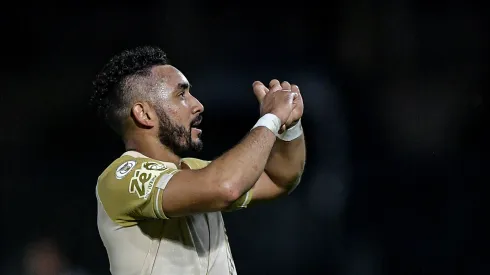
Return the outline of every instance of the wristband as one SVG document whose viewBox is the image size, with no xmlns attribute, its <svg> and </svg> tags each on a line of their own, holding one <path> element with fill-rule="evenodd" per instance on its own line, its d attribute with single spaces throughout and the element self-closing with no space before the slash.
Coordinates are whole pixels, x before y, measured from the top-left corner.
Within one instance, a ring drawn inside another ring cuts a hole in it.
<svg viewBox="0 0 490 275">
<path fill-rule="evenodd" d="M 275 115 L 271 113 L 267 113 L 261 117 L 253 127 L 252 129 L 262 126 L 267 128 L 273 132 L 278 137 L 278 133 L 281 127 L 281 120 Z"/>
<path fill-rule="evenodd" d="M 281 134 L 278 134 L 277 137 L 282 140 L 285 141 L 291 141 L 301 136 L 303 132 L 303 128 L 301 124 L 301 118 L 295 125 L 289 128 Z"/>
</svg>

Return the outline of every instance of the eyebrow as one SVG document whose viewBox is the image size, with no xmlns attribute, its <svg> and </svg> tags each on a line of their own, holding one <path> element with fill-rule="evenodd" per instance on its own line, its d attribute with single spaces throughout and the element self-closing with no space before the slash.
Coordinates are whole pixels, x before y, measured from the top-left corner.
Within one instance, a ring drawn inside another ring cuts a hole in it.
<svg viewBox="0 0 490 275">
<path fill-rule="evenodd" d="M 191 88 L 191 84 L 187 82 L 181 82 L 183 83 L 179 83 L 177 86 L 177 90 L 186 90 Z"/>
</svg>

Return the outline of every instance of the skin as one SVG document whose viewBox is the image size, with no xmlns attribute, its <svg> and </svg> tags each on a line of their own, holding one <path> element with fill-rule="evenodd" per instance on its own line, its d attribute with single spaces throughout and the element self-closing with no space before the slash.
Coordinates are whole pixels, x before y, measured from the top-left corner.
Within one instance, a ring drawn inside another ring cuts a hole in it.
<svg viewBox="0 0 490 275">
<path fill-rule="evenodd" d="M 156 66 L 152 69 L 152 77 L 156 79 L 155 83 L 156 89 L 153 101 L 158 103 L 157 104 L 146 101 L 139 101 L 135 102 L 131 110 L 132 116 L 128 118 L 125 124 L 127 129 L 124 135 L 124 142 L 127 150 L 134 149 L 151 158 L 162 160 L 173 163 L 179 166 L 180 158 L 169 146 L 162 143 L 159 136 L 161 131 L 167 131 L 172 132 L 172 129 L 164 129 L 165 125 L 162 121 L 163 111 L 171 123 L 184 129 L 186 136 L 179 136 L 176 142 L 180 147 L 179 152 L 193 145 L 197 147 L 202 143 L 200 137 L 202 131 L 196 127 L 190 127 L 194 123 L 199 124 L 200 120 L 200 116 L 204 109 L 203 105 L 193 96 L 189 92 L 190 84 L 186 77 L 178 70 L 175 67 L 168 65 Z"/>
<path fill-rule="evenodd" d="M 258 201 L 274 199 L 290 192 L 292 188 L 299 183 L 302 174 L 304 170 L 306 155 L 306 151 L 304 133 L 299 137 L 289 142 L 277 139 L 274 144 L 265 167 L 263 174 L 252 189 L 254 195 L 251 204 Z M 261 104 L 268 92 L 274 92 L 274 87 L 279 87 L 284 90 L 291 90 L 291 92 L 298 94 L 295 107 L 284 124 L 282 129 L 290 128 L 297 124 L 303 114 L 304 107 L 302 97 L 298 86 L 285 81 L 281 83 L 276 79 L 272 79 L 269 84 L 269 88 L 259 81 L 254 82 L 253 87 L 254 93 Z"/>
<path fill-rule="evenodd" d="M 180 153 L 190 149 L 198 150 L 203 146 L 200 138 L 201 130 L 197 128 L 204 107 L 189 91 L 190 85 L 185 76 L 173 66 L 164 65 L 152 67 L 152 74 L 154 91 L 152 100 L 135 101 L 131 109 L 131 115 L 124 123 L 125 130 L 123 137 L 127 150 L 135 150 L 151 158 L 174 163 L 183 170 L 173 176 L 163 193 L 163 209 L 168 217 L 176 217 L 199 213 L 219 211 L 224 210 L 242 195 L 251 189 L 253 190 L 253 202 L 272 199 L 287 193 L 299 180 L 304 168 L 305 158 L 305 144 L 303 135 L 295 140 L 288 142 L 277 139 L 271 131 L 264 127 L 254 128 L 242 141 L 204 168 L 197 170 L 191 170 L 180 166 Z M 272 113 L 279 117 L 284 128 L 292 126 L 299 121 L 303 113 L 303 103 L 298 86 L 272 79 L 268 87 L 257 81 L 253 83 L 253 89 L 261 106 L 261 115 Z M 170 137 L 162 138 L 165 133 L 179 133 Z"/>
</svg>

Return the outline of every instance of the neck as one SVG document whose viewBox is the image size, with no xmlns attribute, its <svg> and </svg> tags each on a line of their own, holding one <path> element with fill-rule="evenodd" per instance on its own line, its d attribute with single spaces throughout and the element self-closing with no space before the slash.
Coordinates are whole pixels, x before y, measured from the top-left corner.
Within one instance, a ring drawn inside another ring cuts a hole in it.
<svg viewBox="0 0 490 275">
<path fill-rule="evenodd" d="M 125 148 L 127 152 L 131 150 L 136 151 L 150 158 L 166 162 L 174 163 L 178 168 L 180 164 L 180 157 L 178 156 L 160 142 L 160 140 L 156 137 L 145 135 L 132 134 L 132 135 L 124 137 Z"/>
</svg>

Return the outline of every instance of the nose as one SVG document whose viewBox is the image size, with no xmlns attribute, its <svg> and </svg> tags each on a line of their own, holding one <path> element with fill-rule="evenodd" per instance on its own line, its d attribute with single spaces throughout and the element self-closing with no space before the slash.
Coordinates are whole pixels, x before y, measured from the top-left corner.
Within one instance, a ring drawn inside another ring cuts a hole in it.
<svg viewBox="0 0 490 275">
<path fill-rule="evenodd" d="M 193 96 L 192 97 L 193 101 L 192 108 L 192 113 L 195 114 L 202 113 L 204 111 L 204 107 L 198 99 Z"/>
</svg>

